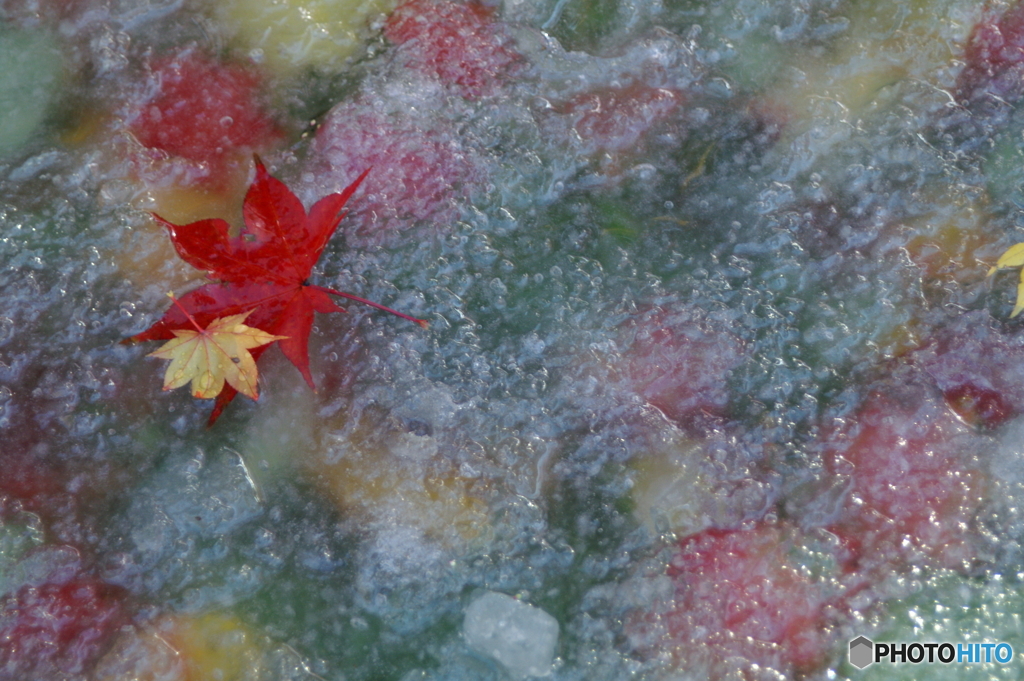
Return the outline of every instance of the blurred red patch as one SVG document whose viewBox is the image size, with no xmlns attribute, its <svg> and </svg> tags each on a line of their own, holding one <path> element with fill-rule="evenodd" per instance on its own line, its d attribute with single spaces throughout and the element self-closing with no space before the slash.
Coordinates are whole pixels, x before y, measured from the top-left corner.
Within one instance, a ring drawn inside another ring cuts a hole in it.
<svg viewBox="0 0 1024 681">
<path fill-rule="evenodd" d="M 672 90 L 651 87 L 643 84 L 638 84 L 623 88 L 605 88 L 577 95 L 565 105 L 555 109 L 571 118 L 575 131 L 593 153 L 598 151 L 625 152 L 635 149 L 649 131 L 676 111 L 683 101 L 682 95 Z"/>
<path fill-rule="evenodd" d="M 26 585 L 0 603 L 0 677 L 7 679 L 56 679 L 83 673 L 102 655 L 114 634 L 127 620 L 122 589 L 88 577 L 79 577 L 66 582 Z"/>
<path fill-rule="evenodd" d="M 784 525 L 761 522 L 749 529 L 731 530 L 709 529 L 682 539 L 670 563 L 668 574 L 674 580 L 676 595 L 674 609 L 668 614 L 670 631 L 697 660 L 706 656 L 711 678 L 736 678 L 737 670 L 758 666 L 786 674 L 810 672 L 827 663 L 831 645 L 830 626 L 827 611 L 831 599 L 829 587 L 802 569 L 801 560 L 790 556 L 800 540 L 799 531 Z"/>
<path fill-rule="evenodd" d="M 949 407 L 968 424 L 991 429 L 997 427 L 1007 421 L 1016 412 L 1004 398 L 1002 393 L 987 387 L 968 382 L 964 382 L 953 386 L 943 392 Z"/>
<path fill-rule="evenodd" d="M 957 80 L 957 99 L 975 99 L 982 96 L 996 96 L 1011 104 L 1024 94 L 1024 4 L 1018 3 L 1001 15 L 987 17 L 974 26 L 964 50 L 965 66 Z"/>
<path fill-rule="evenodd" d="M 264 83 L 258 71 L 249 65 L 219 61 L 195 48 L 187 48 L 154 60 L 142 96 L 129 102 L 128 127 L 143 146 L 192 162 L 200 176 L 218 178 L 231 163 L 247 162 L 252 152 L 266 150 L 282 139 L 283 135 L 264 103 Z"/>
<path fill-rule="evenodd" d="M 746 356 L 743 342 L 731 333 L 691 321 L 679 323 L 669 322 L 664 315 L 647 316 L 638 329 L 632 344 L 624 353 L 623 366 L 626 379 L 643 398 L 685 429 L 698 433 L 726 416 L 731 395 L 728 383 L 732 371 L 738 367 Z"/>
<path fill-rule="evenodd" d="M 399 46 L 399 53 L 409 68 L 437 78 L 467 98 L 475 98 L 494 93 L 502 78 L 521 57 L 510 47 L 510 40 L 494 20 L 494 10 L 476 2 L 462 4 L 440 0 L 413 0 L 398 7 L 386 22 L 384 33 L 388 40 Z"/>
<path fill-rule="evenodd" d="M 460 138 L 454 126 L 445 121 L 431 121 L 420 117 L 416 112 L 382 111 L 365 98 L 340 103 L 329 113 L 317 134 L 315 147 L 326 168 L 320 177 L 339 178 L 339 182 L 347 182 L 368 168 L 372 170 L 352 201 L 352 220 L 364 227 L 405 226 L 429 218 L 441 224 L 454 217 L 457 204 L 485 182 L 486 169 L 474 150 Z"/>
<path fill-rule="evenodd" d="M 970 431 L 942 402 L 923 391 L 893 390 L 891 394 L 874 393 L 860 410 L 850 427 L 832 436 L 825 459 L 828 475 L 848 477 L 849 487 L 837 522 L 830 528 L 852 548 L 854 561 L 894 568 L 908 564 L 920 564 L 922 559 L 933 560 L 945 567 L 963 569 L 974 554 L 969 544 L 968 526 L 982 499 L 983 475 L 970 458 L 970 449 L 965 445 Z"/>
</svg>

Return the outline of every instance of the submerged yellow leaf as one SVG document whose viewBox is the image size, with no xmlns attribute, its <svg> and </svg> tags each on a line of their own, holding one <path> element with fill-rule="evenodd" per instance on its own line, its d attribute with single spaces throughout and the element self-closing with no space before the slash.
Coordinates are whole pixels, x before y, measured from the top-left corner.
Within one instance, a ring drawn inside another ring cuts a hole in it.
<svg viewBox="0 0 1024 681">
<path fill-rule="evenodd" d="M 1018 243 L 1011 247 L 1000 256 L 995 266 L 990 269 L 988 275 L 990 276 L 999 270 L 1024 266 L 1024 243 Z"/>
<path fill-rule="evenodd" d="M 244 321 L 252 311 L 213 320 L 206 328 L 173 330 L 175 337 L 149 356 L 172 360 L 164 376 L 164 390 L 176 389 L 190 382 L 193 396 L 201 398 L 215 398 L 223 389 L 225 382 L 239 392 L 255 400 L 258 396 L 256 363 L 248 350 L 285 338 L 245 325 Z"/>
<path fill-rule="evenodd" d="M 1014 309 L 1011 313 L 1011 318 L 1017 316 L 1024 308 L 1024 270 L 1021 271 L 1021 279 L 1017 289 L 1017 297 Z"/>
</svg>

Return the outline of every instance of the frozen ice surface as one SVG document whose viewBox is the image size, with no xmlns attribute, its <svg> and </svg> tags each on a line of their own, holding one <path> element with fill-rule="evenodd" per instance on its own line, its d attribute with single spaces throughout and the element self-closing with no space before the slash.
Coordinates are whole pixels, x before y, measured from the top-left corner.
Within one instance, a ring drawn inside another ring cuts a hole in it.
<svg viewBox="0 0 1024 681">
<path fill-rule="evenodd" d="M 1019 572 L 1019 566 L 1024 557 L 1024 447 L 1021 439 L 1024 435 L 1024 418 L 1018 417 L 1011 421 L 1001 430 L 996 451 L 990 461 L 990 468 L 993 490 L 981 516 L 981 520 L 988 531 L 984 535 L 987 550 L 1001 568 L 1013 572 Z"/>
<path fill-rule="evenodd" d="M 940 571 L 920 580 L 908 579 L 898 586 L 899 595 L 887 603 L 888 610 L 877 622 L 865 625 L 858 633 L 878 642 L 899 642 L 1006 643 L 1012 646 L 1013 656 L 1008 664 L 989 663 L 913 664 L 874 664 L 860 672 L 844 664 L 842 679 L 895 680 L 924 678 L 922 668 L 928 669 L 926 678 L 938 681 L 965 679 L 971 681 L 994 681 L 1019 678 L 1024 647 L 1019 622 L 1023 596 L 1018 582 L 997 577 L 979 583 L 948 572 Z"/>
<path fill-rule="evenodd" d="M 362 230 L 394 229 L 404 223 L 431 218 L 446 221 L 453 219 L 456 201 L 466 198 L 487 180 L 479 158 L 479 150 L 463 138 L 456 123 L 435 114 L 431 117 L 420 112 L 447 110 L 435 99 L 418 95 L 410 104 L 404 96 L 361 99 L 340 104 L 331 111 L 317 134 L 317 154 L 326 168 L 318 173 L 333 179 L 335 184 L 325 186 L 325 191 L 339 191 L 368 169 L 372 169 L 352 203 L 356 220 L 365 223 Z"/>
<path fill-rule="evenodd" d="M 99 681 L 125 681 L 129 679 L 145 679 L 149 681 L 181 681 L 194 678 L 248 681 L 311 681 L 322 678 L 313 672 L 297 652 L 288 645 L 276 645 L 247 631 L 239 621 L 216 616 L 208 618 L 168 617 L 139 626 L 125 626 L 112 646 L 98 663 L 90 678 Z"/>
<path fill-rule="evenodd" d="M 239 559 L 234 538 L 264 511 L 259 492 L 240 454 L 226 449 L 209 456 L 200 449 L 191 455 L 173 460 L 136 489 L 124 515 L 117 524 L 125 529 L 125 536 L 120 541 L 122 552 L 119 560 L 109 566 L 108 579 L 144 590 L 177 594 L 186 609 L 200 609 L 210 604 L 232 602 L 250 593 L 259 581 L 260 567 Z"/>
<path fill-rule="evenodd" d="M 0 558 L 0 596 L 12 593 L 25 586 L 37 586 L 46 582 L 59 582 L 72 576 L 81 568 L 81 559 L 79 553 L 69 546 L 44 546 L 26 552 L 22 555 L 10 558 L 6 557 Z"/>
<path fill-rule="evenodd" d="M 258 490 L 241 457 L 233 451 L 222 451 L 210 458 L 200 450 L 192 458 L 176 462 L 154 480 L 154 485 L 141 494 L 136 502 L 139 516 L 164 517 L 172 523 L 177 531 L 192 533 L 206 537 L 228 534 L 241 525 L 253 519 L 262 511 Z M 142 508 L 153 509 L 144 514 Z"/>
<path fill-rule="evenodd" d="M 471 649 L 501 663 L 515 679 L 546 676 L 551 673 L 559 634 L 559 623 L 543 610 L 517 600 L 509 595 L 496 592 L 489 592 L 476 598 L 466 609 L 462 629 L 464 639 Z"/>
<path fill-rule="evenodd" d="M 67 11 L 53 38 L 91 79 L 68 73 L 71 96 L 24 153 L 0 166 L 0 426 L 6 428 L 0 494 L 34 503 L 44 531 L 26 545 L 1 535 L 0 584 L 25 583 L 89 565 L 161 614 L 236 610 L 300 676 L 306 662 L 320 678 L 470 680 L 548 673 L 562 681 L 695 678 L 697 663 L 671 657 L 672 631 L 628 629 L 641 614 L 665 609 L 673 596 L 664 555 L 679 536 L 711 528 L 735 528 L 779 511 L 809 527 L 827 527 L 848 495 L 822 467 L 822 433 L 855 431 L 867 392 L 891 387 L 894 366 L 917 366 L 942 410 L 952 394 L 965 438 L 989 477 L 986 504 L 965 530 L 984 539 L 972 577 L 910 585 L 882 578 L 851 605 L 855 619 L 873 621 L 880 603 L 898 620 L 900 595 L 962 609 L 982 605 L 993 624 L 927 611 L 946 635 L 1003 635 L 1019 605 L 1015 587 L 996 578 L 1017 573 L 1024 551 L 1018 326 L 1007 319 L 1010 286 L 982 284 L 989 259 L 1020 238 L 1020 115 L 989 117 L 961 140 L 963 107 L 950 107 L 966 33 L 981 12 L 978 3 L 944 0 L 929 3 L 568 1 L 506 2 L 494 15 L 524 67 L 475 92 L 450 87 L 451 70 L 416 68 L 412 50 L 379 40 L 341 75 L 270 76 L 295 129 L 294 147 L 265 159 L 310 202 L 374 167 L 312 278 L 428 318 L 429 332 L 351 305 L 349 315 L 318 316 L 311 349 L 317 394 L 271 353 L 260 367 L 267 385 L 259 404 L 237 400 L 214 432 L 202 431 L 203 414 L 187 395 L 159 393 L 159 369 L 116 341 L 147 326 L 186 267 L 155 245 L 131 175 L 87 123 L 103 116 L 147 55 L 210 42 L 239 59 L 252 56 L 196 2 L 81 2 L 4 5 L 18 27 Z M 514 654 L 495 631 L 502 619 L 534 647 Z M 892 627 L 913 636 L 922 609 Z M 486 592 L 462 613 L 463 594 Z"/>
<path fill-rule="evenodd" d="M 34 130 L 42 124 L 60 78 L 59 55 L 57 48 L 45 32 L 37 31 L 18 31 L 5 28 L 0 34 L 0 115 L 0 157 L 10 154 L 29 141 Z"/>
</svg>

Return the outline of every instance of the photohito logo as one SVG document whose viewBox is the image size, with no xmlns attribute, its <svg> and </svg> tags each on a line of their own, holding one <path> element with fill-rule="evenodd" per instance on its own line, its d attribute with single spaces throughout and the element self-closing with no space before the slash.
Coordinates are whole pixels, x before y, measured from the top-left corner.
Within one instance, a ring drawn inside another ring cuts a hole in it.
<svg viewBox="0 0 1024 681">
<path fill-rule="evenodd" d="M 874 663 L 887 662 L 897 664 L 909 663 L 913 664 L 928 663 L 952 664 L 989 663 L 1007 664 L 1013 659 L 1013 647 L 1006 642 L 992 643 L 876 643 L 862 635 L 849 642 L 849 663 L 861 670 Z"/>
</svg>

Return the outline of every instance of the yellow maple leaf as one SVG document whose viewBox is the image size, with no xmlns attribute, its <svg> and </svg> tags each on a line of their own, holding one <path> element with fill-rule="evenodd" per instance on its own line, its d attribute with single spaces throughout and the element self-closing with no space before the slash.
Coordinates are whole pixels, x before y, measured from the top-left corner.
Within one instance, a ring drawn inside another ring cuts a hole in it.
<svg viewBox="0 0 1024 681">
<path fill-rule="evenodd" d="M 998 270 L 1005 269 L 1015 268 L 1024 266 L 1024 243 L 1018 243 L 1011 247 L 1001 255 L 996 264 L 988 271 L 988 276 L 995 274 Z"/>
<path fill-rule="evenodd" d="M 988 273 L 989 277 L 993 276 L 997 271 L 1004 269 L 1018 268 L 1024 266 L 1024 243 L 1019 243 L 1012 246 L 1000 256 L 995 266 L 990 269 Z M 1015 317 L 1024 311 L 1024 269 L 1022 269 L 1020 275 L 1020 282 L 1017 289 L 1017 296 L 1015 306 L 1011 314 L 1011 318 Z"/>
<path fill-rule="evenodd" d="M 258 375 L 256 364 L 249 350 L 285 338 L 271 334 L 243 323 L 252 311 L 216 319 L 204 329 L 193 321 L 195 329 L 177 329 L 172 331 L 176 337 L 148 356 L 172 360 L 165 373 L 163 390 L 170 390 L 180 387 L 191 381 L 192 396 L 202 398 L 214 398 L 223 390 L 225 382 L 239 392 L 253 399 L 258 399 L 257 379 Z"/>
</svg>

